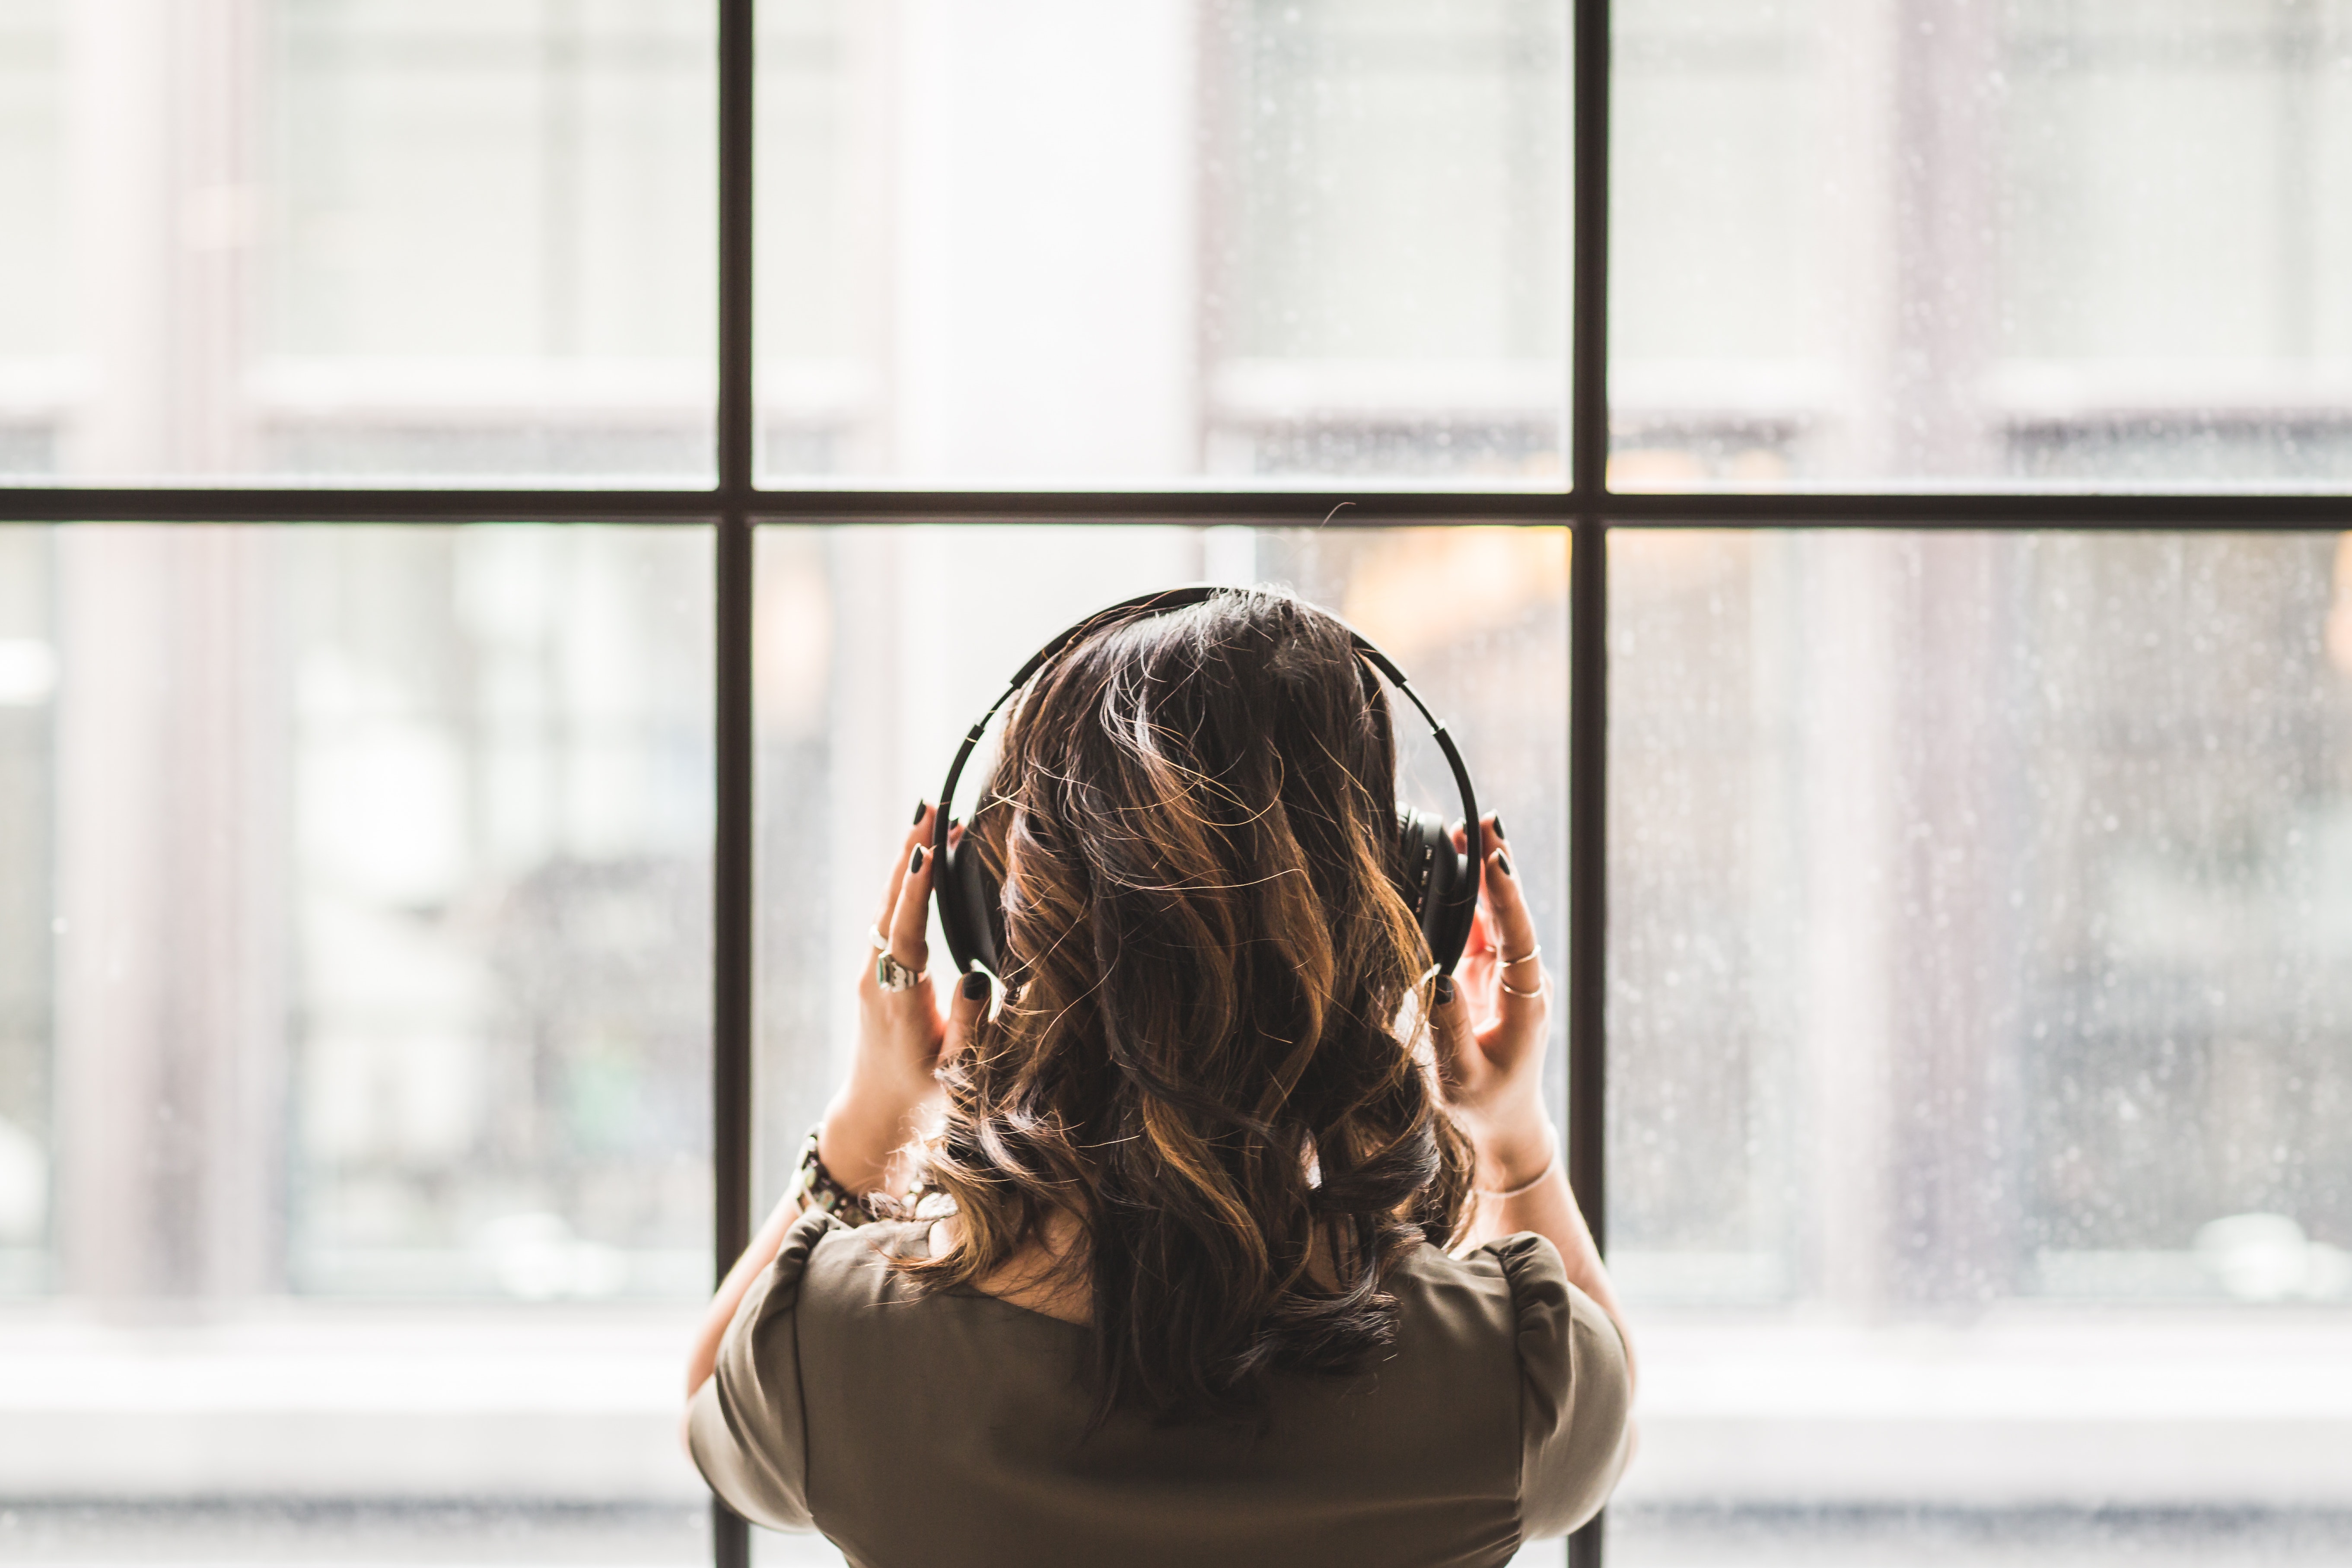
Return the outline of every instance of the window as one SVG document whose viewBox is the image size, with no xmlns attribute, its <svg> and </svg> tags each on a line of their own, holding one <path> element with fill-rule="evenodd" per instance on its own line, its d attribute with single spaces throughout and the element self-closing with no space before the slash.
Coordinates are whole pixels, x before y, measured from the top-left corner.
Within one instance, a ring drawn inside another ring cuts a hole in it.
<svg viewBox="0 0 2352 1568">
<path fill-rule="evenodd" d="M 225 1554 L 744 1563 L 754 1546 L 675 1453 L 677 1343 L 712 1271 L 775 1190 L 835 1074 L 874 869 L 964 726 L 1035 641 L 1090 605 L 1164 580 L 1286 581 L 1388 646 L 1452 720 L 1528 867 L 1565 996 L 1557 1084 L 1572 1168 L 1643 1331 L 1645 1452 L 1573 1560 L 2332 1561 L 2346 1554 L 2352 1413 L 2352 15 L 2338 4 L 1585 0 L 215 0 L 0 5 L 0 1542 L 31 1563 Z M 822 1542 L 761 1537 L 763 1561 L 831 1562 Z"/>
<path fill-rule="evenodd" d="M 12 83 L 0 187 L 18 218 L 0 256 L 13 304 L 0 323 L 6 472 L 83 481 L 292 479 L 443 484 L 540 477 L 706 486 L 712 479 L 715 19 L 709 6 L 676 4 L 410 5 L 283 0 L 173 13 L 151 26 L 130 9 L 14 0 L 0 11 L 0 41 Z"/>
<path fill-rule="evenodd" d="M 2347 475 L 2344 370 L 2352 360 L 2352 234 L 2344 225 L 2347 19 L 2331 5 L 2011 3 L 1906 12 L 1831 0 L 1761 7 L 1677 0 L 1629 0 L 1616 8 L 1612 407 L 1613 480 L 1624 489 L 1878 484 L 2332 486 Z"/>
<path fill-rule="evenodd" d="M 908 9 L 793 0 L 761 7 L 761 471 L 774 484 L 860 480 L 1073 483 L 1356 479 L 1558 486 L 1565 400 L 1565 13 L 1556 5 L 1496 0 L 1469 5 L 1286 3 Z"/>
<path fill-rule="evenodd" d="M 2336 535 L 1788 531 L 1613 533 L 1610 1157 L 1612 1267 L 1647 1316 L 1649 1462 L 1626 1483 L 1612 1553 L 1657 1562 L 1798 1538 L 1825 1555 L 2083 1562 L 2340 1552 L 2341 1534 L 2294 1519 L 2330 1499 L 2343 1386 L 2329 1382 L 2352 1301 L 2343 1102 L 2351 1094 L 2346 855 L 2352 670 L 2330 644 L 2345 602 Z"/>
<path fill-rule="evenodd" d="M 71 1550 L 83 1525 L 135 1557 L 144 1530 L 220 1552 L 249 1530 L 308 1551 L 487 1550 L 501 1535 L 574 1552 L 595 1525 L 661 1558 L 694 1555 L 690 1479 L 665 1450 L 682 1311 L 710 1279 L 711 544 L 698 527 L 96 525 L 10 530 L 8 788 L 7 1031 L 0 1037 L 0 1230 L 12 1500 L 111 1499 L 119 1511 L 12 1513 L 13 1556 Z M 475 1505 L 531 1499 L 537 1511 Z"/>
</svg>

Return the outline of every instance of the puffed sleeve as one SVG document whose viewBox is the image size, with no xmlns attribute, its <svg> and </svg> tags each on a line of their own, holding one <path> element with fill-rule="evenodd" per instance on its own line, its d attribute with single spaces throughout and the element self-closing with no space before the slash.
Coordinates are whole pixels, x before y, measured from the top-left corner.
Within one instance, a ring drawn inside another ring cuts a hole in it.
<svg viewBox="0 0 2352 1568">
<path fill-rule="evenodd" d="M 796 1318 L 803 1279 L 812 1248 L 838 1222 L 821 1210 L 812 1209 L 789 1227 L 773 1263 L 753 1281 L 720 1342 L 714 1373 L 694 1395 L 688 1426 L 692 1457 L 712 1491 L 745 1518 L 772 1529 L 805 1531 L 814 1527 L 807 1499 L 806 1438 Z"/>
<path fill-rule="evenodd" d="M 1601 1509 L 1625 1464 L 1629 1447 L 1631 1385 L 1623 1344 L 1612 1321 L 1591 1299 L 1568 1280 L 1559 1253 L 1549 1239 L 1522 1233 L 1490 1244 L 1509 1284 L 1516 1319 L 1521 1380 L 1522 1454 L 1520 1485 L 1521 1538 L 1559 1536 L 1581 1525 Z"/>
</svg>

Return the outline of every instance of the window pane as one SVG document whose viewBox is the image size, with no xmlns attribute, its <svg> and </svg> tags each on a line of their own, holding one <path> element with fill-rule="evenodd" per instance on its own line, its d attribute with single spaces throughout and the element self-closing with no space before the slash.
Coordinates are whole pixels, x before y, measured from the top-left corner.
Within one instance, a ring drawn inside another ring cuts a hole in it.
<svg viewBox="0 0 2352 1568">
<path fill-rule="evenodd" d="M 1644 1450 L 1618 1509 L 1612 1561 L 1679 1563 L 1725 1552 L 1840 1561 L 2035 1562 L 2331 1561 L 2344 1552 L 2352 1402 L 2352 542 L 2331 536 L 1619 532 L 1613 534 L 1610 1193 L 1613 1267 L 1643 1325 Z"/>
<path fill-rule="evenodd" d="M 1344 616 L 1395 658 L 1456 737 L 1486 808 L 1503 812 L 1548 951 L 1564 952 L 1568 537 L 1561 529 L 1293 530 L 951 526 L 761 529 L 758 607 L 761 860 L 760 1203 L 781 1192 L 806 1132 L 848 1066 L 855 1037 L 854 980 L 872 957 L 866 932 L 917 798 L 935 798 L 959 741 L 1028 656 L 1053 634 L 1102 605 L 1152 588 L 1201 580 L 1284 584 Z M 1407 709 L 1402 722 L 1409 798 L 1428 809 L 1459 810 L 1444 763 Z M 1564 1084 L 1563 1055 L 1554 1051 L 1555 1092 Z M 965 780 L 966 807 L 981 763 Z"/>
<path fill-rule="evenodd" d="M 2336 2 L 2024 0 L 1895 9 L 1861 0 L 1739 6 L 1717 0 L 1627 0 L 1616 7 L 1612 316 L 1613 479 L 1620 489 L 1897 481 L 2342 488 L 2352 473 L 2352 9 Z"/>
<path fill-rule="evenodd" d="M 0 532 L 0 1438 L 15 1527 L 38 1550 L 127 1561 L 167 1537 L 399 1557 L 420 1533 L 465 1556 L 509 1534 L 518 1553 L 572 1552 L 597 1521 L 650 1561 L 697 1555 L 699 1487 L 675 1447 L 680 1345 L 709 1279 L 709 864 L 712 800 L 710 542 L 704 529 L 85 527 Z"/>
<path fill-rule="evenodd" d="M 761 5 L 761 462 L 772 482 L 836 476 L 1013 484 L 1373 476 L 1528 489 L 1560 486 L 1566 340 L 1566 7 L 1548 0 L 1251 0 L 1090 5 L 1066 0 L 996 0 L 957 5 L 767 0 Z"/>
<path fill-rule="evenodd" d="M 705 0 L 436 1 L 211 0 L 155 9 L 121 0 L 0 0 L 0 473 L 75 480 L 344 475 L 393 482 L 588 476 L 707 483 L 713 470 L 715 37 Z"/>
</svg>

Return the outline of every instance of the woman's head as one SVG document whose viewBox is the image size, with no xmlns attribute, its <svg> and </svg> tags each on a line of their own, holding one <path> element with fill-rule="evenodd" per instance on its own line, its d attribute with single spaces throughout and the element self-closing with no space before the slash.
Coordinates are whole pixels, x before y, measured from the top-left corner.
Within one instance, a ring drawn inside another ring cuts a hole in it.
<svg viewBox="0 0 2352 1568">
<path fill-rule="evenodd" d="M 932 1150 L 932 1179 L 960 1207 L 966 1243 L 946 1260 L 911 1269 L 937 1285 L 984 1277 L 1034 1238 L 1056 1209 L 1075 1218 L 1086 1237 L 1101 1405 L 1187 1415 L 1248 1405 L 1269 1372 L 1351 1368 L 1393 1331 L 1381 1271 L 1404 1247 L 1453 1234 L 1466 1197 L 1467 1162 L 1400 1021 L 1424 1016 L 1426 996 L 1408 1009 L 1428 960 L 1418 926 L 1396 889 L 1395 743 L 1384 695 L 1336 619 L 1286 595 L 1236 590 L 1178 610 L 1116 618 L 1079 637 L 1030 683 L 1008 718 L 995 766 L 969 829 L 1005 890 L 1006 1002 L 947 1068 L 948 1122 Z"/>
</svg>

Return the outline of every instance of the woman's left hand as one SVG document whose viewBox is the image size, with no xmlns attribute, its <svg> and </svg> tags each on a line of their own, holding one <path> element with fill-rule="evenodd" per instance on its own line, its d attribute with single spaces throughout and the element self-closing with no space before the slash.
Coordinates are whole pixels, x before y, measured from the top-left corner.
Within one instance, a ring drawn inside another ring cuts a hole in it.
<svg viewBox="0 0 2352 1568">
<path fill-rule="evenodd" d="M 885 1186 L 894 1157 L 918 1130 L 923 1115 L 938 1100 L 937 1068 L 984 1009 L 990 987 L 984 975 L 967 976 L 943 1016 L 932 981 L 925 977 L 900 990 L 885 990 L 878 981 L 878 951 L 863 967 L 857 983 L 859 1034 L 849 1080 L 831 1103 L 820 1131 L 819 1154 L 834 1178 L 854 1192 L 870 1192 Z M 910 973 L 921 974 L 929 968 L 928 927 L 933 869 L 930 847 L 936 807 L 926 806 L 918 816 L 892 865 L 875 931 L 886 938 L 890 957 Z"/>
</svg>

